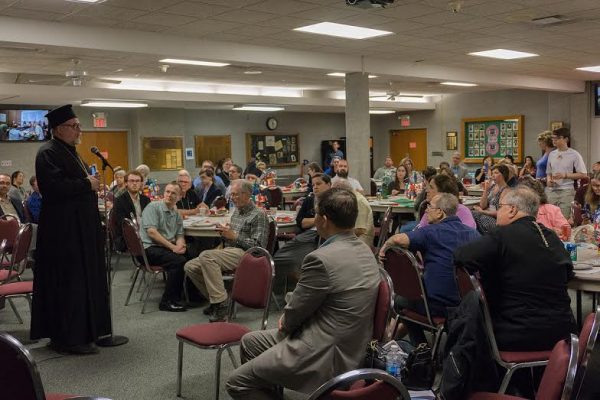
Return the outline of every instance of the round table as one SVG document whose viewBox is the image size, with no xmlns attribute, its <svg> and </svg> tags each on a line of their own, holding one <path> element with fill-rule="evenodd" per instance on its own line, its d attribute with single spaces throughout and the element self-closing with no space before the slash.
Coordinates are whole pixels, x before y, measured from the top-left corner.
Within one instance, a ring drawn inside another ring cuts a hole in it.
<svg viewBox="0 0 600 400">
<path fill-rule="evenodd" d="M 229 223 L 232 214 L 228 214 L 224 216 L 192 216 L 187 218 L 183 221 L 184 229 L 184 234 L 187 236 L 200 237 L 216 237 L 220 236 L 218 231 L 215 228 L 217 224 L 224 224 Z M 296 212 L 292 211 L 277 211 L 274 217 L 275 217 L 277 224 L 277 230 L 282 233 L 295 232 L 297 227 L 296 224 Z M 278 221 L 278 219 L 285 218 L 285 216 L 292 219 L 289 221 Z"/>
</svg>

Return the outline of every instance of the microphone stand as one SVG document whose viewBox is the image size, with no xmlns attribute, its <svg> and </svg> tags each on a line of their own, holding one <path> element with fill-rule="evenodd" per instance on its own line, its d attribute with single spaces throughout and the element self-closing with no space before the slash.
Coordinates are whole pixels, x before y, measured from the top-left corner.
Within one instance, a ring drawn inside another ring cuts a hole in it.
<svg viewBox="0 0 600 400">
<path fill-rule="evenodd" d="M 103 347 L 110 347 L 119 346 L 125 344 L 130 340 L 127 337 L 113 334 L 114 329 L 112 288 L 112 277 L 111 254 L 109 230 L 108 208 L 106 203 L 107 199 L 106 170 L 108 166 L 114 172 L 112 167 L 101 157 L 102 163 L 103 188 L 104 196 L 104 206 L 105 234 L 105 256 L 108 288 L 109 306 L 111 322 L 111 333 L 108 335 L 101 338 L 96 341 L 96 345 Z"/>
</svg>

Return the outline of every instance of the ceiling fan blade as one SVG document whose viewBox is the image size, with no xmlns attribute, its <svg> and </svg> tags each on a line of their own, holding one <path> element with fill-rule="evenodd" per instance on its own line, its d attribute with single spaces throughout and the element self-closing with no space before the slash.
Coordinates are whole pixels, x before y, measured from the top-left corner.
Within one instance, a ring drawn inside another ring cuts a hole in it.
<svg viewBox="0 0 600 400">
<path fill-rule="evenodd" d="M 102 83 L 115 84 L 119 84 L 123 81 L 119 80 L 111 79 L 97 78 L 93 78 L 92 81 Z"/>
</svg>

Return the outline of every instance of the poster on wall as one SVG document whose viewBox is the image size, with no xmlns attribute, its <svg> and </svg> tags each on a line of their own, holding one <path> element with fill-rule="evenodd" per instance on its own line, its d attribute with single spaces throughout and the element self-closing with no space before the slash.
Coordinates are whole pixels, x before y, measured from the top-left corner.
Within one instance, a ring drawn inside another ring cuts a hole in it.
<svg viewBox="0 0 600 400">
<path fill-rule="evenodd" d="M 461 136 L 462 140 L 461 153 L 465 163 L 481 163 L 485 156 L 491 156 L 495 158 L 502 158 L 507 155 L 512 155 L 517 163 L 523 163 L 523 147 L 524 115 L 513 115 L 511 116 L 468 118 L 462 120 L 462 129 Z"/>
</svg>

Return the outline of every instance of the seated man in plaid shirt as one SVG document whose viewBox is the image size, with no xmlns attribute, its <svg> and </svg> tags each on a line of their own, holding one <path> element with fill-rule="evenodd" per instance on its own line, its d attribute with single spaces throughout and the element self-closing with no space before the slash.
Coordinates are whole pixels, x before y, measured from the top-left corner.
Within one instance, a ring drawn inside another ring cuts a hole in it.
<svg viewBox="0 0 600 400">
<path fill-rule="evenodd" d="M 234 271 L 245 251 L 254 246 L 266 247 L 268 239 L 269 223 L 267 215 L 255 206 L 251 200 L 252 190 L 252 184 L 246 180 L 239 179 L 231 183 L 231 200 L 236 206 L 229 225 L 218 225 L 217 229 L 224 241 L 223 248 L 205 250 L 196 258 L 187 262 L 184 268 L 188 276 L 201 293 L 210 301 L 210 305 L 203 312 L 209 316 L 210 322 L 223 321 L 227 312 L 227 295 L 222 276 L 222 271 Z"/>
</svg>

